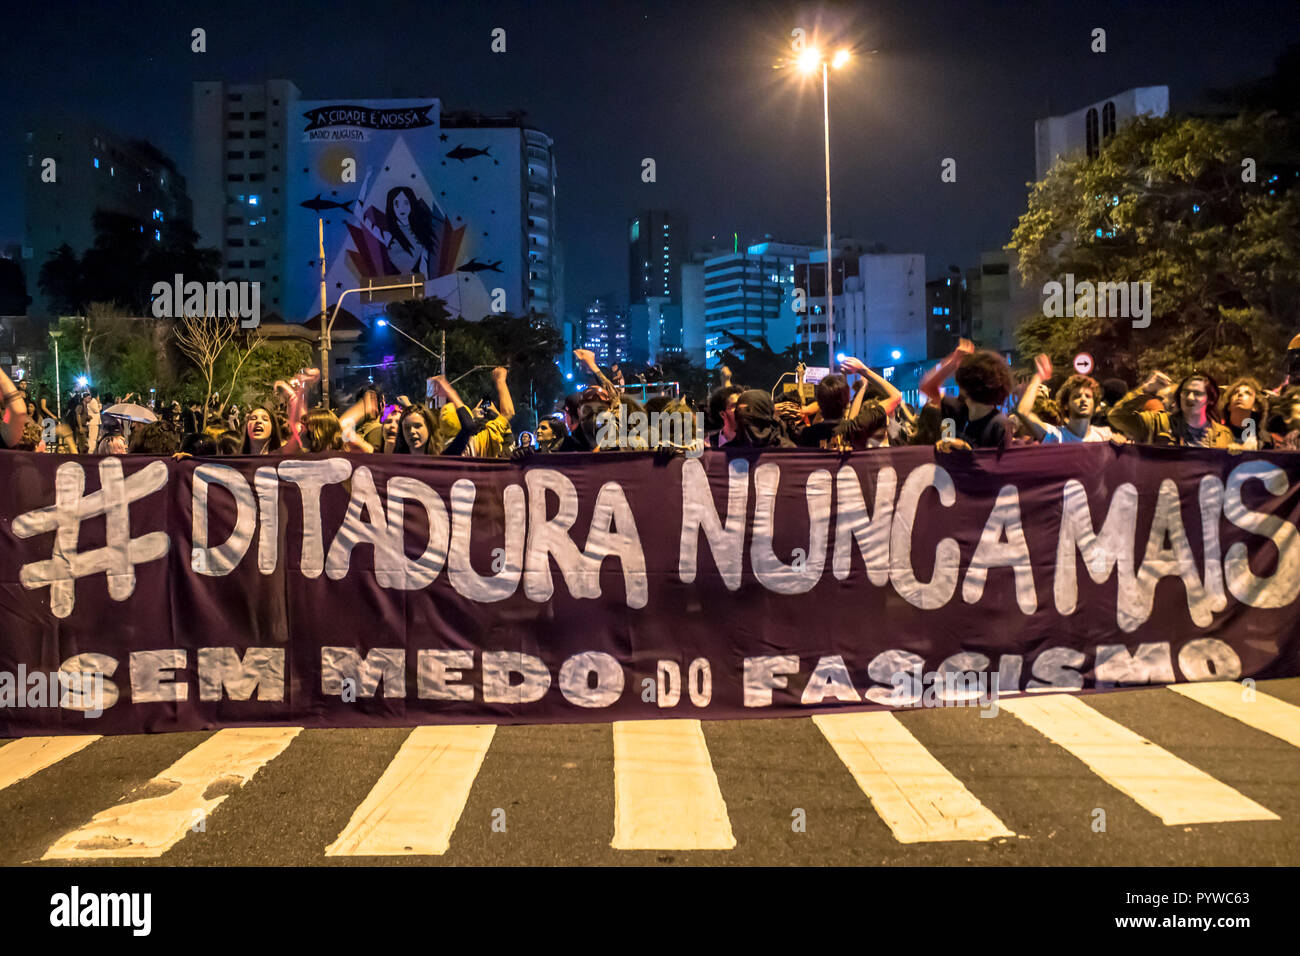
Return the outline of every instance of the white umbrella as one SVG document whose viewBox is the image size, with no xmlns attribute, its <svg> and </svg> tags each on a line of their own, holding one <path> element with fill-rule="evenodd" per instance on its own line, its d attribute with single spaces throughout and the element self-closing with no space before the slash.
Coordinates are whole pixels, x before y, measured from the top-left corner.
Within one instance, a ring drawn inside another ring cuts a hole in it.
<svg viewBox="0 0 1300 956">
<path fill-rule="evenodd" d="M 118 403 L 102 411 L 100 415 L 107 415 L 128 420 L 134 422 L 151 423 L 157 420 L 156 416 L 153 411 L 141 405 L 128 403 Z"/>
</svg>

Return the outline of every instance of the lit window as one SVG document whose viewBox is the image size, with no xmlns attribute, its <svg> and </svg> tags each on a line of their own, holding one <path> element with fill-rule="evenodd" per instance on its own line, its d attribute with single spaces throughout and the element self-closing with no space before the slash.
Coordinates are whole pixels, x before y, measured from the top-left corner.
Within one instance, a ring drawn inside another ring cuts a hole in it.
<svg viewBox="0 0 1300 956">
<path fill-rule="evenodd" d="M 94 168 L 99 169 L 100 167 L 100 162 L 97 157 L 93 159 L 93 164 Z"/>
<path fill-rule="evenodd" d="M 260 196 L 255 194 L 249 195 L 247 200 L 249 205 L 258 205 L 260 201 Z"/>
<path fill-rule="evenodd" d="M 161 240 L 161 235 L 159 230 L 155 230 L 155 238 L 156 242 Z"/>
</svg>

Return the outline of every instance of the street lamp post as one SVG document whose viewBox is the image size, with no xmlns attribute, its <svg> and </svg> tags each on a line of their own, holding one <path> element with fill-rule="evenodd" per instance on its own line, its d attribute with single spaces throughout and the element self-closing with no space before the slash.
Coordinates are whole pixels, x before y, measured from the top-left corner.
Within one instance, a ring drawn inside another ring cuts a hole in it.
<svg viewBox="0 0 1300 956">
<path fill-rule="evenodd" d="M 811 74 L 820 67 L 823 90 L 824 156 L 826 213 L 826 280 L 827 314 L 826 338 L 828 350 L 828 366 L 834 368 L 835 344 L 833 280 L 833 253 L 831 207 L 829 139 L 829 68 L 842 68 L 850 59 L 852 55 L 848 49 L 841 49 L 828 59 L 816 46 L 804 50 L 797 59 L 797 65 L 804 74 Z M 811 322 L 809 318 L 809 340 L 811 343 Z"/>
<path fill-rule="evenodd" d="M 60 421 L 62 420 L 61 403 L 61 385 L 59 363 L 59 339 L 62 334 L 62 330 L 54 330 L 49 333 L 54 342 L 56 385 L 56 413 Z"/>
<path fill-rule="evenodd" d="M 323 406 L 330 409 L 330 353 L 332 346 L 332 328 L 344 298 L 349 294 L 363 292 L 380 292 L 400 290 L 410 290 L 412 299 L 423 297 L 424 285 L 423 277 L 418 274 L 412 274 L 407 282 L 377 286 L 369 286 L 344 290 L 336 302 L 334 309 L 327 322 L 323 323 L 320 340 Z"/>
</svg>

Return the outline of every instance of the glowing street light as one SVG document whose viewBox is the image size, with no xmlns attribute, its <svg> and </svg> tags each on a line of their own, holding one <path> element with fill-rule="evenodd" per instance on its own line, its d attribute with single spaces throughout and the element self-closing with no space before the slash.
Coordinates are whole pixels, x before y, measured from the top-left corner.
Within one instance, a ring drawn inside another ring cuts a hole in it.
<svg viewBox="0 0 1300 956">
<path fill-rule="evenodd" d="M 832 275 L 832 262 L 833 258 L 831 212 L 829 141 L 829 68 L 843 68 L 852 58 L 851 50 L 842 47 L 828 59 L 819 47 L 807 47 L 799 53 L 795 62 L 798 69 L 806 75 L 812 75 L 819 67 L 822 75 L 826 196 L 826 246 L 827 254 L 826 271 L 827 321 L 826 338 L 828 350 L 828 364 L 834 352 L 834 305 Z"/>
</svg>

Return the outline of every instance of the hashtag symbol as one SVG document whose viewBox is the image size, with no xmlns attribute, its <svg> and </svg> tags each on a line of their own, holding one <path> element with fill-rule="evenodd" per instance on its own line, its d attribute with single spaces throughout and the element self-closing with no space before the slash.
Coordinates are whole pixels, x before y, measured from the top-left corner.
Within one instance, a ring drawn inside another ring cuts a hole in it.
<svg viewBox="0 0 1300 956">
<path fill-rule="evenodd" d="M 128 599 L 135 589 L 135 565 L 159 559 L 167 553 L 170 540 L 165 532 L 151 532 L 135 539 L 130 535 L 129 505 L 166 486 L 169 471 L 162 462 L 155 462 L 125 479 L 119 458 L 107 458 L 100 462 L 100 490 L 85 495 L 85 474 L 81 464 L 71 462 L 59 466 L 55 479 L 55 504 L 27 512 L 13 520 L 13 533 L 20 538 L 56 531 L 52 558 L 22 565 L 18 580 L 29 590 L 49 586 L 51 612 L 58 618 L 70 616 L 75 602 L 75 580 L 104 572 L 110 597 L 119 602 Z M 82 521 L 103 515 L 105 519 L 105 546 L 81 553 L 76 550 Z"/>
</svg>

